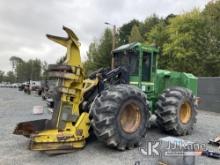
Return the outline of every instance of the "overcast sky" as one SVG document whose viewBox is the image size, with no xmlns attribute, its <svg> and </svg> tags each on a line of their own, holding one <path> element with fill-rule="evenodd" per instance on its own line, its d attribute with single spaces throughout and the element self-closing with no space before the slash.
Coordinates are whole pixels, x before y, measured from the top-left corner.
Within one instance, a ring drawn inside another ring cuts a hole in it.
<svg viewBox="0 0 220 165">
<path fill-rule="evenodd" d="M 196 7 L 202 9 L 203 9 L 208 0 L 127 0 L 67 0 L 0 0 L 0 70 L 7 71 L 11 69 L 9 58 L 12 56 L 18 56 L 25 60 L 32 58 L 39 58 L 48 62 L 49 63 L 55 63 L 57 59 L 65 54 L 65 50 L 63 47 L 53 43 L 45 37 L 46 33 L 57 35 L 66 36 L 61 27 L 64 25 L 73 29 L 78 36 L 81 42 L 81 53 L 84 60 L 86 59 L 86 53 L 89 43 L 95 39 L 100 37 L 103 31 L 106 26 L 103 22 L 109 22 L 119 27 L 123 24 L 134 18 L 143 21 L 146 17 L 155 13 L 160 16 L 164 17 L 171 13 L 178 14 L 188 11 Z"/>
</svg>

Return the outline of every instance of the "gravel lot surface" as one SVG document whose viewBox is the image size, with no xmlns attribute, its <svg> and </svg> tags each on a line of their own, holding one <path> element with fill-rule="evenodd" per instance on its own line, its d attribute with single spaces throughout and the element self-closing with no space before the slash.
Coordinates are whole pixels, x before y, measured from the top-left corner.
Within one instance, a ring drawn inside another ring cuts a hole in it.
<svg viewBox="0 0 220 165">
<path fill-rule="evenodd" d="M 138 160 L 140 165 L 151 165 L 157 164 L 157 158 L 146 156 L 142 154 L 138 148 L 122 152 L 107 148 L 101 143 L 95 140 L 87 144 L 87 146 L 82 150 L 78 150 L 72 153 L 55 156 L 51 156 L 38 152 L 30 151 L 27 149 L 28 139 L 21 136 L 13 135 L 12 133 L 15 127 L 18 122 L 33 120 L 44 118 L 50 118 L 50 114 L 46 111 L 43 115 L 32 115 L 32 109 L 34 105 L 42 105 L 46 107 L 46 103 L 41 100 L 41 98 L 33 94 L 30 96 L 18 91 L 17 89 L 0 88 L 0 158 L 0 165 L 24 165 L 50 164 L 54 165 L 69 164 L 75 164 L 94 165 L 98 164 L 102 165 L 109 164 L 135 164 Z M 193 134 L 189 136 L 182 137 L 183 139 L 201 143 L 207 143 L 209 139 L 214 137 L 220 133 L 220 114 L 202 111 L 199 111 L 198 114 L 196 127 Z M 167 136 L 167 135 L 163 133 L 157 128 L 151 128 L 143 142 Z M 203 157 L 196 157 L 196 164 L 201 165 L 205 165 L 209 164 L 215 165 L 220 164 L 220 160 Z M 208 148 L 217 150 L 217 148 L 207 145 Z"/>
</svg>

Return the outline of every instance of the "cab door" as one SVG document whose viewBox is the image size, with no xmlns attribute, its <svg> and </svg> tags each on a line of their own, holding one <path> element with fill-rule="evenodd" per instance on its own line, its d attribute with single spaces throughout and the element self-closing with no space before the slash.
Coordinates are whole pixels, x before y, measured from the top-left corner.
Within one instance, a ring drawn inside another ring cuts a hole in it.
<svg viewBox="0 0 220 165">
<path fill-rule="evenodd" d="M 150 97 L 150 94 L 154 92 L 154 83 L 152 79 L 152 60 L 153 54 L 149 52 L 143 52 L 142 61 L 142 65 L 141 72 L 142 70 L 141 77 L 141 87 L 142 91 L 149 94 Z"/>
</svg>

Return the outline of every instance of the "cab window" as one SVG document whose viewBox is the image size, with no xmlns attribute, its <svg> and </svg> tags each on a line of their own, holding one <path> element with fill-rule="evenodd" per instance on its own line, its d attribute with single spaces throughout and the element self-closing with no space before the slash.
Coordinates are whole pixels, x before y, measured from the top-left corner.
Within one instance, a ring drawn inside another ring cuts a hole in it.
<svg viewBox="0 0 220 165">
<path fill-rule="evenodd" d="M 142 81 L 150 81 L 150 77 L 151 75 L 150 76 L 151 70 L 151 53 L 145 52 L 143 54 L 142 69 Z"/>
<path fill-rule="evenodd" d="M 123 66 L 124 67 L 128 70 L 130 76 L 131 75 L 138 75 L 138 64 L 139 66 L 138 59 L 138 54 L 134 53 L 136 52 L 130 51 L 128 52 L 121 52 L 114 55 L 115 65 L 115 67 Z"/>
</svg>

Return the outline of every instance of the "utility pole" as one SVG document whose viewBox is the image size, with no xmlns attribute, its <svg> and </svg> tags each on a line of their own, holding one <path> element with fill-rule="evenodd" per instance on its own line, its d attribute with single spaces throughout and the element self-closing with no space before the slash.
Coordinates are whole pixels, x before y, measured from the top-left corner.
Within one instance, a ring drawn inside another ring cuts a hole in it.
<svg viewBox="0 0 220 165">
<path fill-rule="evenodd" d="M 113 27 L 112 32 L 112 50 L 114 50 L 116 46 L 116 25 L 113 25 L 107 22 L 104 23 L 107 25 L 109 25 Z M 113 52 L 111 52 L 112 57 L 111 64 L 111 69 L 114 69 L 114 59 Z"/>
</svg>

